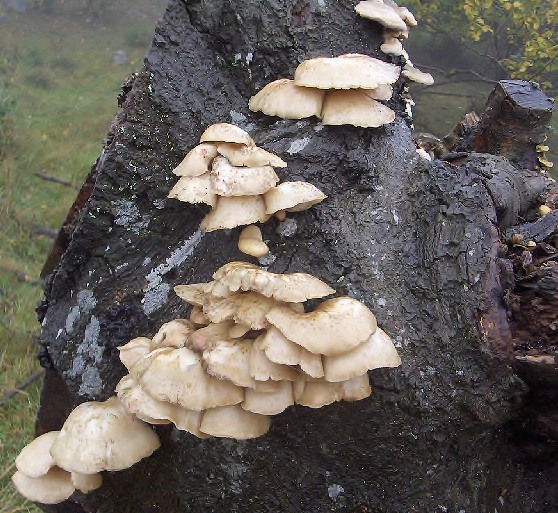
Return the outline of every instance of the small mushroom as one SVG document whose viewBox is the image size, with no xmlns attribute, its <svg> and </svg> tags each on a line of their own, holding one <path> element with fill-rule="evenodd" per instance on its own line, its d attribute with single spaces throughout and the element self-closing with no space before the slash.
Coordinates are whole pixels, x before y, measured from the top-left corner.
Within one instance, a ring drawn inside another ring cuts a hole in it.
<svg viewBox="0 0 558 513">
<path fill-rule="evenodd" d="M 271 166 L 251 167 L 236 167 L 231 165 L 226 158 L 217 156 L 213 161 L 210 176 L 211 191 L 220 196 L 248 196 L 259 195 L 264 193 L 276 185 L 279 179 Z"/>
<path fill-rule="evenodd" d="M 258 195 L 256 196 L 236 196 L 228 197 L 220 196 L 215 207 L 211 211 L 202 221 L 200 225 L 201 229 L 207 232 L 222 229 L 234 228 L 238 226 L 252 224 L 258 222 L 264 222 L 268 220 L 270 216 L 266 213 L 264 199 Z"/>
<path fill-rule="evenodd" d="M 210 126 L 205 130 L 200 139 L 200 142 L 227 142 L 247 145 L 248 146 L 255 146 L 255 143 L 248 133 L 235 125 L 227 123 L 219 123 Z"/>
<path fill-rule="evenodd" d="M 244 387 L 252 387 L 256 384 L 250 374 L 250 361 L 253 342 L 250 340 L 236 339 L 219 341 L 207 349 L 203 353 L 203 358 L 207 373 L 218 378 L 228 380 L 237 385 Z"/>
<path fill-rule="evenodd" d="M 435 82 L 431 74 L 420 71 L 419 69 L 409 64 L 409 61 L 404 67 L 401 74 L 408 79 L 415 82 L 425 85 L 431 85 Z"/>
<path fill-rule="evenodd" d="M 151 352 L 153 348 L 151 339 L 144 337 L 136 337 L 123 346 L 118 347 L 120 360 L 129 371 L 137 361 L 137 360 Z"/>
<path fill-rule="evenodd" d="M 269 248 L 265 242 L 263 242 L 262 235 L 260 228 L 255 225 L 249 225 L 240 232 L 238 243 L 238 249 L 244 253 L 258 258 L 267 255 L 269 252 Z"/>
<path fill-rule="evenodd" d="M 176 319 L 163 324 L 156 334 L 154 336 L 152 340 L 153 349 L 160 347 L 170 347 L 177 348 L 182 347 L 185 345 L 189 335 L 194 332 L 196 328 L 191 321 L 184 319 Z"/>
<path fill-rule="evenodd" d="M 322 113 L 322 123 L 325 125 L 342 125 L 347 124 L 355 126 L 370 128 L 378 127 L 393 122 L 395 118 L 395 112 L 388 107 L 373 99 L 361 90 L 350 90 L 348 91 L 328 91 L 325 98 Z"/>
<path fill-rule="evenodd" d="M 81 492 L 86 494 L 94 490 L 99 488 L 102 484 L 102 476 L 100 473 L 92 474 L 86 474 L 75 472 L 71 472 L 71 481 L 75 488 Z"/>
<path fill-rule="evenodd" d="M 269 166 L 281 168 L 287 167 L 287 165 L 280 157 L 257 146 L 246 146 L 242 144 L 230 143 L 218 143 L 217 150 L 219 154 L 224 156 L 234 166 L 245 166 L 250 167 Z"/>
<path fill-rule="evenodd" d="M 168 197 L 176 199 L 180 201 L 194 204 L 201 203 L 207 204 L 213 207 L 215 206 L 217 199 L 215 192 L 213 192 L 211 178 L 209 172 L 202 175 L 192 177 L 183 175 L 170 191 Z"/>
<path fill-rule="evenodd" d="M 284 182 L 266 192 L 263 196 L 265 203 L 267 213 L 272 214 L 279 211 L 286 210 L 293 212 L 303 211 L 324 200 L 327 196 L 313 185 L 307 182 L 298 181 L 296 182 Z"/>
<path fill-rule="evenodd" d="M 71 474 L 54 465 L 46 474 L 38 478 L 32 478 L 27 476 L 18 470 L 12 477 L 12 481 L 18 492 L 29 500 L 45 504 L 57 504 L 69 498 L 76 489 L 71 479 Z"/>
<path fill-rule="evenodd" d="M 202 175 L 209 171 L 211 162 L 217 154 L 217 148 L 215 144 L 205 143 L 193 148 L 173 171 L 174 174 L 181 176 L 187 176 L 192 177 Z"/>
<path fill-rule="evenodd" d="M 398 12 L 394 8 L 380 1 L 368 0 L 359 2 L 354 9 L 360 16 L 378 23 L 387 28 L 403 31 L 407 29 L 407 25 Z"/>
<path fill-rule="evenodd" d="M 294 81 L 289 79 L 279 79 L 268 84 L 249 100 L 249 109 L 255 112 L 262 112 L 270 116 L 276 116 L 285 119 L 300 119 L 313 116 L 320 117 L 324 95 L 324 91 L 316 88 L 303 87 L 296 85 Z"/>
<path fill-rule="evenodd" d="M 240 439 L 247 439 L 259 437 L 267 432 L 270 426 L 270 418 L 266 416 L 250 412 L 245 410 L 239 405 L 208 409 L 204 412 L 200 426 L 200 430 L 205 433 L 212 436 Z"/>
<path fill-rule="evenodd" d="M 242 408 L 248 411 L 264 415 L 275 415 L 280 413 L 290 406 L 294 404 L 292 384 L 290 381 L 280 381 L 277 390 L 269 392 L 256 391 L 248 388 L 245 392 L 245 398 L 241 405 Z"/>
</svg>

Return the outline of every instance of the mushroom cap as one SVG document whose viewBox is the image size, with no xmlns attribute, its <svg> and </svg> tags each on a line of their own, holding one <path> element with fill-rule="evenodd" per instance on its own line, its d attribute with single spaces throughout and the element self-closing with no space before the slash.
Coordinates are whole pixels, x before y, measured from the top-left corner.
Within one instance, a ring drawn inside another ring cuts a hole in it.
<svg viewBox="0 0 558 513">
<path fill-rule="evenodd" d="M 255 146 L 255 143 L 248 133 L 239 127 L 235 125 L 227 123 L 219 123 L 210 126 L 205 130 L 200 139 L 200 142 L 226 142 L 242 144 L 249 146 Z"/>
<path fill-rule="evenodd" d="M 267 255 L 269 252 L 269 248 L 265 242 L 263 242 L 262 233 L 259 227 L 255 225 L 249 225 L 240 232 L 238 243 L 238 247 L 241 252 L 258 258 Z"/>
<path fill-rule="evenodd" d="M 54 465 L 46 474 L 38 478 L 32 478 L 18 471 L 12 476 L 12 481 L 18 492 L 29 500 L 45 504 L 57 504 L 69 498 L 75 490 L 74 484 L 72 483 L 71 474 Z"/>
<path fill-rule="evenodd" d="M 380 100 L 384 101 L 388 100 L 392 97 L 393 91 L 393 87 L 388 84 L 383 84 L 374 89 L 370 90 L 362 89 L 361 91 L 370 98 L 376 100 Z"/>
<path fill-rule="evenodd" d="M 334 402 L 341 401 L 344 393 L 342 384 L 338 383 L 331 383 L 320 380 L 315 381 L 309 381 L 296 385 L 300 388 L 295 394 L 295 403 L 304 406 L 315 408 L 319 408 L 323 406 L 328 405 Z"/>
<path fill-rule="evenodd" d="M 211 323 L 211 320 L 205 315 L 201 306 L 193 306 L 193 307 L 190 313 L 189 320 L 196 325 L 196 328 L 205 327 Z"/>
<path fill-rule="evenodd" d="M 265 202 L 267 214 L 272 214 L 281 210 L 288 210 L 294 212 L 301 211 L 310 208 L 311 206 L 320 202 L 327 197 L 324 193 L 308 182 L 300 181 L 295 182 L 284 182 L 266 192 L 263 197 Z"/>
<path fill-rule="evenodd" d="M 219 341 L 207 349 L 203 353 L 203 358 L 206 368 L 207 373 L 220 379 L 226 379 L 237 385 L 244 387 L 254 387 L 254 380 L 250 374 L 250 364 L 253 341 L 242 339 Z"/>
<path fill-rule="evenodd" d="M 286 365 L 298 365 L 305 373 L 314 378 L 320 378 L 324 376 L 324 372 L 321 355 L 312 353 L 301 346 L 289 340 L 275 327 L 271 326 L 266 332 L 263 337 L 262 346 L 267 357 L 273 362 Z"/>
<path fill-rule="evenodd" d="M 174 287 L 174 292 L 182 299 L 188 303 L 192 305 L 201 306 L 205 303 L 206 297 L 209 295 L 208 288 L 211 285 L 208 283 L 196 283 L 194 284 L 188 284 L 178 285 Z"/>
<path fill-rule="evenodd" d="M 222 340 L 228 340 L 230 330 L 234 324 L 229 320 L 225 320 L 222 322 L 213 322 L 191 333 L 188 338 L 187 347 L 192 351 L 200 353 L 211 347 L 215 343 Z"/>
<path fill-rule="evenodd" d="M 215 407 L 240 403 L 243 399 L 243 389 L 230 382 L 212 377 L 205 373 L 201 362 L 201 358 L 188 348 L 184 347 L 167 352 L 157 354 L 151 361 L 149 366 L 137 379 L 142 388 L 155 399 L 181 405 L 183 407 L 190 410 L 202 410 Z"/>
<path fill-rule="evenodd" d="M 360 127 L 371 128 L 376 127 L 393 122 L 395 118 L 395 112 L 388 107 L 373 99 L 361 90 L 350 90 L 348 91 L 329 91 L 326 95 L 322 112 L 322 123 L 325 125 L 343 125 L 347 124 Z"/>
<path fill-rule="evenodd" d="M 360 344 L 353 349 L 345 353 L 333 356 L 324 356 L 323 361 L 325 376 L 326 380 L 332 382 L 344 381 L 365 373 L 369 370 L 385 367 L 396 367 L 401 364 L 401 360 L 389 336 L 382 330 L 378 328 L 366 341 Z"/>
<path fill-rule="evenodd" d="M 232 293 L 241 290 L 247 291 L 252 290 L 277 300 L 292 303 L 299 303 L 310 299 L 324 297 L 336 291 L 314 276 L 305 273 L 277 274 L 266 271 L 257 266 L 244 262 L 229 262 L 216 271 L 213 276 L 215 283 L 225 285 Z M 212 293 L 216 295 L 216 288 L 214 284 L 211 288 Z"/>
<path fill-rule="evenodd" d="M 368 374 L 364 373 L 363 375 L 357 376 L 345 381 L 340 382 L 343 390 L 343 400 L 351 402 L 364 399 L 370 396 L 372 391 L 370 386 Z"/>
<path fill-rule="evenodd" d="M 264 222 L 268 220 L 270 216 L 266 213 L 263 197 L 258 196 L 234 196 L 228 197 L 222 196 L 218 197 L 216 206 L 211 211 L 202 221 L 200 225 L 201 229 L 208 232 L 220 229 L 228 229 L 243 225 L 247 225 L 259 222 Z"/>
<path fill-rule="evenodd" d="M 276 327 L 290 340 L 316 354 L 331 355 L 338 355 L 349 351 L 369 338 L 376 330 L 376 319 L 372 312 L 362 303 L 350 297 L 339 297 L 322 302 L 313 312 L 303 313 L 297 313 L 288 308 L 281 306 L 276 307 L 269 311 L 266 317 L 269 322 Z"/>
<path fill-rule="evenodd" d="M 289 79 L 279 79 L 268 84 L 249 100 L 249 109 L 255 112 L 259 111 L 270 116 L 276 116 L 285 119 L 300 119 L 313 116 L 320 117 L 324 95 L 324 91 L 316 88 L 303 87 L 296 85 L 294 81 Z"/>
<path fill-rule="evenodd" d="M 217 154 L 217 148 L 215 144 L 208 143 L 204 143 L 193 148 L 173 171 L 174 174 L 181 176 L 187 176 L 192 177 L 201 175 L 209 171 L 211 162 Z"/>
<path fill-rule="evenodd" d="M 384 53 L 397 56 L 402 55 L 403 51 L 403 47 L 400 40 L 392 36 L 384 36 L 384 41 L 380 47 L 380 50 Z"/>
<path fill-rule="evenodd" d="M 212 192 L 220 196 L 249 196 L 262 194 L 275 186 L 279 179 L 271 166 L 249 167 L 238 167 L 232 166 L 226 158 L 218 156 L 213 161 L 210 175 L 211 187 Z"/>
<path fill-rule="evenodd" d="M 61 431 L 50 431 L 36 438 L 22 449 L 15 461 L 16 468 L 27 477 L 36 479 L 46 474 L 55 464 L 50 454 L 50 450 L 52 445 Z"/>
<path fill-rule="evenodd" d="M 212 190 L 211 177 L 209 173 L 205 173 L 205 174 L 193 177 L 187 176 L 182 176 L 169 193 L 168 197 L 193 204 L 204 203 L 214 207 L 217 199 L 216 195 Z"/>
<path fill-rule="evenodd" d="M 396 10 L 392 7 L 381 2 L 370 0 L 366 0 L 358 3 L 355 7 L 355 11 L 361 16 L 376 22 L 387 28 L 398 30 L 407 30 L 407 26 L 405 22 Z"/>
<path fill-rule="evenodd" d="M 280 381 L 277 390 L 269 392 L 256 391 L 248 388 L 245 392 L 245 399 L 241 404 L 242 408 L 248 411 L 264 415 L 275 415 L 280 413 L 290 406 L 294 404 L 294 399 L 292 385 L 291 381 Z"/>
<path fill-rule="evenodd" d="M 403 68 L 402 75 L 408 79 L 415 82 L 426 85 L 431 85 L 434 83 L 434 79 L 431 74 L 420 71 L 417 67 L 412 66 L 407 63 Z"/>
<path fill-rule="evenodd" d="M 136 337 L 124 345 L 118 347 L 120 360 L 129 371 L 132 368 L 138 360 L 152 351 L 152 340 L 146 337 Z"/>
<path fill-rule="evenodd" d="M 71 481 L 76 489 L 83 493 L 88 493 L 93 490 L 98 489 L 102 484 L 102 476 L 100 473 L 90 474 L 86 474 L 75 472 L 71 472 Z"/>
<path fill-rule="evenodd" d="M 394 84 L 400 76 L 400 67 L 362 54 L 346 54 L 333 58 L 321 57 L 304 61 L 296 68 L 294 81 L 297 85 L 322 89 L 350 89 L 355 88 L 374 89 L 381 84 Z"/>
<path fill-rule="evenodd" d="M 88 474 L 92 474 L 105 470 L 118 471 L 129 467 L 148 456 L 160 446 L 158 436 L 150 427 L 128 412 L 115 396 L 104 402 L 86 402 L 75 408 L 69 415 L 51 449 L 51 454 L 56 464 L 66 470 Z"/>
<path fill-rule="evenodd" d="M 282 365 L 271 361 L 266 355 L 263 348 L 263 334 L 253 342 L 250 360 L 250 375 L 258 382 L 264 382 L 269 380 L 278 381 L 296 381 L 301 379 L 301 375 L 294 369 L 286 365 Z M 258 391 L 263 389 L 255 387 Z"/>
<path fill-rule="evenodd" d="M 250 412 L 245 410 L 239 405 L 237 405 L 210 409 L 204 412 L 200 427 L 201 431 L 212 436 L 240 439 L 248 439 L 257 437 L 263 435 L 269 430 L 270 424 L 270 418 L 266 416 Z"/>
<path fill-rule="evenodd" d="M 152 340 L 152 345 L 153 349 L 161 347 L 168 347 L 179 348 L 185 345 L 189 335 L 197 329 L 191 321 L 184 319 L 175 319 L 163 324 L 154 336 Z"/>
<path fill-rule="evenodd" d="M 123 377 L 116 387 L 116 391 L 120 400 L 128 410 L 136 415 L 140 419 L 153 424 L 167 424 L 172 422 L 179 430 L 187 431 L 201 438 L 207 438 L 204 434 L 199 431 L 199 426 L 201 419 L 201 412 L 192 410 L 188 410 L 176 404 L 157 400 L 152 397 L 137 383 L 133 377 L 128 375 Z"/>
<path fill-rule="evenodd" d="M 269 165 L 273 167 L 284 168 L 288 166 L 280 157 L 257 146 L 246 146 L 242 144 L 232 143 L 221 143 L 217 145 L 217 152 L 226 158 L 234 166 L 239 166 L 256 167 Z"/>
</svg>

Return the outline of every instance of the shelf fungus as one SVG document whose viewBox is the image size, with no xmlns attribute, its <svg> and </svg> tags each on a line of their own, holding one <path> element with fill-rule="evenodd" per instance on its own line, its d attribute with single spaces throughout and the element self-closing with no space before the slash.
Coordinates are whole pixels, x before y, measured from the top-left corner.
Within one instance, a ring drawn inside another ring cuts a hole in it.
<svg viewBox="0 0 558 513">
<path fill-rule="evenodd" d="M 287 119 L 298 119 L 314 116 L 322 120 L 323 125 L 341 125 L 346 124 L 363 127 L 376 127 L 390 123 L 395 119 L 395 112 L 377 100 L 388 100 L 392 94 L 392 86 L 400 76 L 400 67 L 362 54 L 346 54 L 335 57 L 320 57 L 304 61 L 296 68 L 294 80 L 280 79 L 268 84 L 249 100 L 250 110 Z M 401 18 L 397 19 L 405 26 Z"/>
<path fill-rule="evenodd" d="M 276 274 L 246 262 L 230 262 L 217 270 L 211 282 L 176 285 L 176 294 L 194 308 L 207 321 L 202 326 L 180 319 L 165 323 L 153 338 L 139 337 L 121 347 L 120 356 L 130 373 L 119 382 L 116 390 L 121 403 L 137 417 L 153 424 L 169 423 L 200 438 L 221 437 L 244 439 L 264 435 L 270 427 L 270 417 L 295 404 L 317 408 L 336 401 L 357 401 L 371 394 L 367 371 L 380 367 L 397 367 L 400 359 L 389 337 L 377 327 L 375 316 L 363 303 L 348 297 L 328 298 L 311 311 L 305 311 L 306 300 L 323 298 L 336 292 L 317 277 L 304 273 Z"/>
<path fill-rule="evenodd" d="M 210 126 L 202 135 L 199 145 L 192 149 L 172 172 L 180 177 L 168 195 L 177 200 L 194 204 L 201 203 L 209 205 L 212 209 L 202 220 L 200 227 L 207 232 L 266 222 L 275 211 L 270 212 L 265 199 L 267 194 L 277 189 L 279 180 L 274 168 L 284 168 L 288 165 L 278 156 L 256 146 L 250 135 L 237 126 L 225 122 Z M 242 242 L 238 244 L 240 250 L 252 256 L 264 256 L 263 241 L 258 244 Z M 290 212 L 303 210 L 327 197 L 315 188 L 320 199 L 313 199 L 311 204 L 291 204 Z"/>
</svg>

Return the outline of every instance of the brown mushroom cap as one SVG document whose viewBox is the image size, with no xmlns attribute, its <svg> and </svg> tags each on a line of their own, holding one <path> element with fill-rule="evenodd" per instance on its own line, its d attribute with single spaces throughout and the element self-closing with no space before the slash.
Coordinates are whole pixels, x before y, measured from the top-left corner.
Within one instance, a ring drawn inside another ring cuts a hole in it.
<svg viewBox="0 0 558 513">
<path fill-rule="evenodd" d="M 117 471 L 127 468 L 149 455 L 159 447 L 160 443 L 156 433 L 147 425 L 128 412 L 115 396 L 104 402 L 86 402 L 74 409 L 66 420 L 59 435 L 52 445 L 51 454 L 56 464 L 66 470 L 88 474 L 92 474 L 105 470 Z"/>
<path fill-rule="evenodd" d="M 393 122 L 395 118 L 395 112 L 388 107 L 373 99 L 361 90 L 350 90 L 348 91 L 328 91 L 326 95 L 322 112 L 322 123 L 325 125 L 350 125 L 368 128 L 378 127 Z"/>
<path fill-rule="evenodd" d="M 313 116 L 320 117 L 321 109 L 325 91 L 314 88 L 303 87 L 296 85 L 294 81 L 289 79 L 279 79 L 268 84 L 249 100 L 249 109 L 255 112 L 262 112 L 270 116 L 276 116 L 285 119 L 300 119 Z"/>
<path fill-rule="evenodd" d="M 239 405 L 208 409 L 203 414 L 200 430 L 205 433 L 217 437 L 223 437 L 239 439 L 245 439 L 254 438 L 263 435 L 269 430 L 270 424 L 270 418 L 266 416 L 246 411 Z"/>
<path fill-rule="evenodd" d="M 256 167 L 269 165 L 273 167 L 284 168 L 288 166 L 280 157 L 257 146 L 246 146 L 242 144 L 232 143 L 219 143 L 217 146 L 218 153 L 224 156 L 234 166 L 239 166 Z"/>
<path fill-rule="evenodd" d="M 339 297 L 322 302 L 313 312 L 303 313 L 297 313 L 288 308 L 281 306 L 276 307 L 269 311 L 266 317 L 269 322 L 276 327 L 290 340 L 316 354 L 331 355 L 338 355 L 349 351 L 368 339 L 376 331 L 376 319 L 370 310 L 362 303 L 350 297 Z"/>
<path fill-rule="evenodd" d="M 280 180 L 271 166 L 249 167 L 236 167 L 231 165 L 225 157 L 217 157 L 213 161 L 210 176 L 211 188 L 212 192 L 220 196 L 249 196 L 263 194 L 274 186 Z"/>
<path fill-rule="evenodd" d="M 400 76 L 400 67 L 362 54 L 346 54 L 332 58 L 321 57 L 304 61 L 296 68 L 294 81 L 297 85 L 322 89 L 350 89 L 355 88 L 374 89 L 383 84 L 394 84 Z"/>
<path fill-rule="evenodd" d="M 369 0 L 365 0 L 356 5 L 355 10 L 361 17 L 375 21 L 385 27 L 396 30 L 406 30 L 407 26 L 405 22 L 399 14 L 394 8 L 379 1 Z"/>
<path fill-rule="evenodd" d="M 292 303 L 303 302 L 309 299 L 327 296 L 336 291 L 314 276 L 305 273 L 283 274 L 277 274 L 265 271 L 257 266 L 244 262 L 229 262 L 216 271 L 213 276 L 215 282 L 210 288 L 213 295 L 218 295 L 215 284 L 225 285 L 229 291 L 234 292 L 241 290 L 247 291 L 254 290 L 268 297 L 272 297 L 277 300 Z"/>
<path fill-rule="evenodd" d="M 174 174 L 181 176 L 187 176 L 192 177 L 201 175 L 209 171 L 211 161 L 214 159 L 217 154 L 217 148 L 215 144 L 205 143 L 206 144 L 201 144 L 193 148 L 173 171 Z"/>
<path fill-rule="evenodd" d="M 56 466 L 54 466 L 44 475 L 38 478 L 32 478 L 27 476 L 18 470 L 12 477 L 12 481 L 18 492 L 29 500 L 45 504 L 57 504 L 69 498 L 76 489 L 71 479 L 71 474 Z"/>
<path fill-rule="evenodd" d="M 264 222 L 268 220 L 270 216 L 266 213 L 264 200 L 260 195 L 254 196 L 233 196 L 229 197 L 219 196 L 216 205 L 206 217 L 201 221 L 200 228 L 205 231 L 208 232 L 220 229 L 225 229 L 234 228 L 238 226 L 252 224 L 258 222 Z"/>
<path fill-rule="evenodd" d="M 200 142 L 227 142 L 247 145 L 250 146 L 255 146 L 255 143 L 248 133 L 235 125 L 227 123 L 219 123 L 210 126 L 205 130 L 200 139 Z"/>
</svg>

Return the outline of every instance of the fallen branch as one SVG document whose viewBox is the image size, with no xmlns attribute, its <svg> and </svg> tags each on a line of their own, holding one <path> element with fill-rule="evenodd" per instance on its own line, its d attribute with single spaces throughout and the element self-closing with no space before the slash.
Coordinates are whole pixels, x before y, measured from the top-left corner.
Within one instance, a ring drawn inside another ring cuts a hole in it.
<svg viewBox="0 0 558 513">
<path fill-rule="evenodd" d="M 65 180 L 50 176 L 42 173 L 36 172 L 33 175 L 43 180 L 50 182 L 57 183 L 57 184 L 77 190 L 79 190 L 79 187 Z"/>
<path fill-rule="evenodd" d="M 0 260 L 0 270 L 6 271 L 11 273 L 15 275 L 18 280 L 35 285 L 42 285 L 42 280 L 36 278 L 19 269 L 13 264 L 4 260 Z"/>
<path fill-rule="evenodd" d="M 26 388 L 33 383 L 39 379 L 44 375 L 45 371 L 43 368 L 42 370 L 38 371 L 27 378 L 19 384 L 14 388 L 5 393 L 0 400 L 0 406 L 1 406 L 8 402 L 11 398 L 20 393 Z"/>
</svg>

